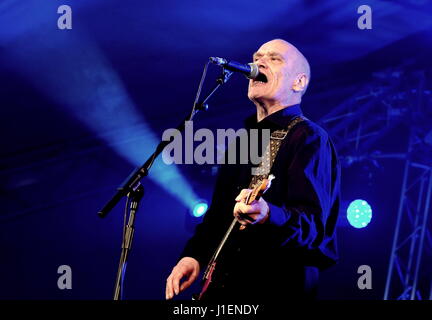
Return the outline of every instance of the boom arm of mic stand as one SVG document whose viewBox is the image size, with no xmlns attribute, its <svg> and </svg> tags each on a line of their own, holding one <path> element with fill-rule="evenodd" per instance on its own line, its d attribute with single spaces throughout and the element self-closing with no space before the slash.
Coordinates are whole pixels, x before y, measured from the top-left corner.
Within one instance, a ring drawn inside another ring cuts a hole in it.
<svg viewBox="0 0 432 320">
<path fill-rule="evenodd" d="M 139 187 L 141 179 L 148 175 L 149 170 L 154 161 L 157 157 L 170 142 L 171 141 L 161 141 L 156 148 L 154 152 L 141 167 L 136 168 L 117 189 L 117 191 L 115 194 L 98 213 L 101 218 L 105 217 L 116 205 L 119 201 L 131 191 Z M 184 130 L 185 122 L 192 116 L 190 115 L 176 128 L 181 132 Z"/>
<path fill-rule="evenodd" d="M 136 190 L 140 185 L 140 180 L 149 174 L 148 173 L 154 161 L 157 157 L 170 142 L 171 141 L 161 141 L 154 152 L 141 167 L 136 168 L 117 189 L 115 194 L 97 214 L 103 219 L 117 204 L 117 203 L 131 191 Z M 211 91 L 202 102 L 196 104 L 191 112 L 177 127 L 178 132 L 184 132 L 186 121 L 191 121 L 196 114 L 201 110 L 207 110 L 208 108 L 207 101 L 216 91 L 220 86 L 228 81 L 233 72 L 223 69 L 221 76 L 216 80 L 216 84 Z"/>
</svg>

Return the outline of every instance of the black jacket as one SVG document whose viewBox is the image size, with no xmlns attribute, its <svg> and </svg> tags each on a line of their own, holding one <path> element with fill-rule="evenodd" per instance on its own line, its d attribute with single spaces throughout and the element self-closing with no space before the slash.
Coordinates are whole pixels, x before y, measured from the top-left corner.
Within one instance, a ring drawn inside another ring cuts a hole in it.
<svg viewBox="0 0 432 320">
<path fill-rule="evenodd" d="M 257 300 L 273 298 L 281 299 L 290 298 L 309 298 L 314 296 L 319 270 L 329 267 L 337 261 L 336 239 L 335 232 L 340 202 L 340 168 L 335 150 L 330 138 L 324 130 L 309 119 L 294 126 L 283 141 L 271 171 L 276 176 L 270 188 L 263 196 L 270 208 L 270 218 L 263 224 L 250 225 L 243 231 L 237 230 L 232 234 L 221 255 L 213 278 L 213 285 L 207 296 L 211 299 L 249 299 Z M 251 165 L 227 164 L 221 166 L 211 205 L 201 224 L 197 226 L 195 234 L 188 242 L 181 256 L 190 256 L 198 260 L 203 271 L 207 264 L 230 224 L 233 218 L 234 200 L 241 190 L 248 187 L 251 177 Z M 246 128 L 268 129 L 273 130 L 286 128 L 292 119 L 302 114 L 300 106 L 295 105 L 276 112 L 257 123 L 255 115 L 246 120 Z"/>
</svg>

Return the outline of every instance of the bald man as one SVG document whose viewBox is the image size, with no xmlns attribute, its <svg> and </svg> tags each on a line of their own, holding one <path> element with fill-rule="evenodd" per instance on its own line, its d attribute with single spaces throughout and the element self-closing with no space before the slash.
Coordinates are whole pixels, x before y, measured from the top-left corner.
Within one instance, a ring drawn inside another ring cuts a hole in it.
<svg viewBox="0 0 432 320">
<path fill-rule="evenodd" d="M 244 230 L 235 230 L 222 251 L 210 286 L 203 298 L 210 301 L 263 301 L 269 299 L 315 299 L 319 270 L 327 268 L 338 260 L 335 242 L 335 232 L 340 200 L 339 187 L 340 169 L 336 153 L 331 140 L 323 129 L 303 116 L 300 104 L 310 80 L 310 68 L 308 62 L 301 52 L 291 44 L 281 39 L 276 39 L 263 44 L 253 56 L 253 62 L 259 66 L 260 75 L 255 79 L 249 81 L 248 97 L 256 105 L 256 114 L 244 121 L 247 129 L 270 130 L 271 134 L 289 129 L 282 142 L 270 171 L 276 177 L 269 190 L 258 200 L 246 205 L 246 199 L 251 190 L 251 165 L 221 165 L 211 205 L 202 223 L 197 227 L 194 235 L 188 242 L 178 262 L 167 279 L 166 288 L 166 299 L 171 299 L 191 285 L 205 268 L 234 217 L 244 226 Z"/>
</svg>

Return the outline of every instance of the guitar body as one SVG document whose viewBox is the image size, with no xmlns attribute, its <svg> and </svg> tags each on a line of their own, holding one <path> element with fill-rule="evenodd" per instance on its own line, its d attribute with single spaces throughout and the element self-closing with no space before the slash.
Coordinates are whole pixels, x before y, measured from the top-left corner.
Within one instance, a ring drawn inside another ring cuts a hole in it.
<svg viewBox="0 0 432 320">
<path fill-rule="evenodd" d="M 200 294 L 193 297 L 193 300 L 203 300 L 205 297 L 208 290 L 211 285 L 212 281 L 212 277 L 216 267 L 219 255 L 227 240 L 232 231 L 239 225 L 240 226 L 236 229 L 243 230 L 247 227 L 245 225 L 241 225 L 237 220 L 235 217 L 220 243 L 215 252 L 207 267 L 203 277 L 203 285 Z M 267 179 L 263 179 L 261 183 L 256 186 L 249 194 L 245 202 L 249 206 L 253 201 L 257 200 L 267 191 L 271 184 L 272 179 L 274 179 L 274 175 L 270 175 Z"/>
</svg>

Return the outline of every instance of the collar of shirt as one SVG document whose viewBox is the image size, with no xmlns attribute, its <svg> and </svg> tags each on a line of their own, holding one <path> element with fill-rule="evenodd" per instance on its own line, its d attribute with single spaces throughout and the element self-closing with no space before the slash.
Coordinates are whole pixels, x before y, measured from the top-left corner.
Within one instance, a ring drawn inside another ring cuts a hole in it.
<svg viewBox="0 0 432 320">
<path fill-rule="evenodd" d="M 255 114 L 249 117 L 245 121 L 245 127 L 248 129 L 265 129 L 263 128 L 274 130 L 283 129 L 287 128 L 292 119 L 303 114 L 299 103 L 298 105 L 293 105 L 280 110 L 271 114 L 259 122 L 257 122 L 257 115 Z"/>
</svg>

